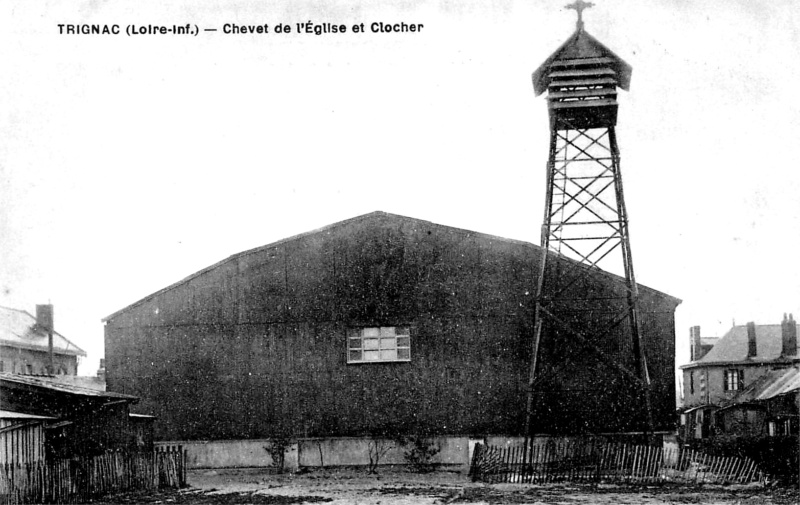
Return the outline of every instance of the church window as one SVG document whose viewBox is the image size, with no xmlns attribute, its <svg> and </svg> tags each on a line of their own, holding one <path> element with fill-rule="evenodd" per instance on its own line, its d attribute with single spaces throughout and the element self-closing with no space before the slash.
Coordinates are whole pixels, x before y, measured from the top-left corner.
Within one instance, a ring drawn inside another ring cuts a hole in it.
<svg viewBox="0 0 800 505">
<path fill-rule="evenodd" d="M 348 333 L 348 363 L 410 362 L 410 330 L 406 327 L 366 327 L 368 328 L 351 329 Z"/>
</svg>

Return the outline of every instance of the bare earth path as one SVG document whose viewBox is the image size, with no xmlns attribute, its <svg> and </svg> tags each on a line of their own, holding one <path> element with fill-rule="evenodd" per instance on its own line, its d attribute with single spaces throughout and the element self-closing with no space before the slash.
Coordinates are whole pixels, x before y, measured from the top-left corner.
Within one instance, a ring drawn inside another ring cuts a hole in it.
<svg viewBox="0 0 800 505">
<path fill-rule="evenodd" d="M 361 505 L 460 504 L 568 504 L 748 504 L 753 505 L 800 504 L 800 495 L 797 491 L 751 486 L 707 486 L 689 487 L 667 486 L 631 487 L 603 485 L 594 487 L 562 484 L 532 486 L 511 484 L 489 485 L 474 483 L 463 473 L 441 471 L 428 474 L 415 474 L 402 469 L 386 468 L 377 475 L 369 475 L 362 469 L 322 470 L 301 474 L 276 475 L 264 469 L 195 470 L 189 473 L 189 489 L 152 496 L 121 496 L 105 503 L 185 504 L 189 505 L 212 504 L 222 505 L 328 503 L 332 505 L 357 504 Z"/>
</svg>

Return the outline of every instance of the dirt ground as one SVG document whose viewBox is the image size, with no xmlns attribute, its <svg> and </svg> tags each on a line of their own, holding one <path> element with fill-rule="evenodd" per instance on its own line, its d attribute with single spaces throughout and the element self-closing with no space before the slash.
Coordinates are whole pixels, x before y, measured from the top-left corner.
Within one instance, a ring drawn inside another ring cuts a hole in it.
<svg viewBox="0 0 800 505">
<path fill-rule="evenodd" d="M 605 485 L 591 486 L 556 484 L 547 485 L 487 484 L 473 483 L 464 473 L 441 471 L 425 474 L 411 473 L 402 468 L 387 468 L 372 476 L 361 469 L 321 470 L 298 474 L 277 475 L 264 469 L 196 470 L 188 473 L 190 488 L 151 496 L 134 495 L 120 496 L 105 503 L 114 504 L 149 503 L 153 504 L 218 505 L 329 503 L 333 505 L 357 504 L 362 505 L 459 504 L 522 504 L 539 505 L 548 504 L 744 504 L 761 505 L 784 504 L 800 504 L 800 495 L 797 491 L 753 485 L 749 486 L 710 486 L 684 487 L 675 485 L 635 487 Z"/>
</svg>

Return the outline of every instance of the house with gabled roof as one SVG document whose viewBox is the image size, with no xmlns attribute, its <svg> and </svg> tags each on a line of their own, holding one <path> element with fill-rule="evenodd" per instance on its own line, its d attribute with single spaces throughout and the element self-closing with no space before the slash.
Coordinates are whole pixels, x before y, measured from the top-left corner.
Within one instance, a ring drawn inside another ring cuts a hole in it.
<svg viewBox="0 0 800 505">
<path fill-rule="evenodd" d="M 157 416 L 156 437 L 161 440 L 218 440 L 267 438 L 288 428 L 297 437 L 361 437 L 380 431 L 445 435 L 523 435 L 529 373 L 535 290 L 542 252 L 537 245 L 382 212 L 374 212 L 234 255 L 127 306 L 105 318 L 107 389 L 142 397 L 137 411 Z M 627 363 L 631 342 L 623 324 L 586 345 L 563 336 L 556 348 L 541 351 L 548 388 L 538 426 L 547 434 L 642 432 L 640 386 L 608 365 L 608 355 Z M 681 300 L 640 285 L 641 327 L 652 386 L 653 420 L 658 431 L 674 430 L 674 310 Z M 594 290 L 611 304 L 624 302 L 624 285 L 595 269 L 572 288 Z M 577 305 L 569 312 L 570 324 L 590 328 L 609 317 L 604 310 L 588 311 Z M 555 253 L 548 259 L 546 275 L 565 275 L 582 266 Z"/>
<path fill-rule="evenodd" d="M 685 432 L 689 438 L 704 438 L 724 427 L 717 425 L 715 417 L 718 410 L 745 402 L 748 398 L 744 391 L 757 384 L 765 384 L 800 362 L 798 354 L 797 327 L 792 314 L 785 315 L 780 324 L 757 324 L 750 322 L 745 325 L 735 325 L 698 359 L 680 367 L 683 374 L 683 387 L 684 411 L 682 417 Z M 693 341 L 699 339 L 699 327 L 692 328 Z M 758 424 L 754 413 L 750 412 L 751 424 Z"/>
<path fill-rule="evenodd" d="M 36 317 L 24 310 L 4 307 L 0 307 L 0 372 L 34 375 L 44 375 L 49 373 L 50 357 L 49 329 L 52 318 L 52 305 L 38 305 Z M 59 332 L 52 330 L 53 375 L 77 375 L 79 358 L 87 356 L 86 352 Z"/>
</svg>

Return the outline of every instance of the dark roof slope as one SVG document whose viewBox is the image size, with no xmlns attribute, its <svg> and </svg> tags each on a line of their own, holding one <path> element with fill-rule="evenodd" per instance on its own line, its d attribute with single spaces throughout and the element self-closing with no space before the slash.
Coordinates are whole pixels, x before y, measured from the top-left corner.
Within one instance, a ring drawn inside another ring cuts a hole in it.
<svg viewBox="0 0 800 505">
<path fill-rule="evenodd" d="M 57 377 L 35 376 L 23 375 L 7 373 L 0 373 L 0 383 L 14 384 L 38 388 L 61 393 L 80 396 L 124 400 L 138 401 L 138 397 L 124 394 L 104 391 L 96 389 L 88 388 L 62 382 Z"/>
<path fill-rule="evenodd" d="M 755 325 L 756 343 L 756 356 L 748 359 L 748 346 L 747 325 L 741 325 L 733 326 L 714 346 L 703 358 L 686 366 L 691 366 L 715 363 L 746 362 L 752 362 L 756 363 L 773 361 L 781 358 L 782 344 L 781 324 L 774 324 L 770 325 Z"/>
<path fill-rule="evenodd" d="M 370 213 L 334 223 L 321 228 L 290 237 L 262 246 L 238 253 L 199 271 L 179 281 L 157 291 L 102 319 L 105 323 L 128 310 L 148 301 L 154 297 L 177 287 L 205 273 L 213 270 L 231 261 L 278 246 L 296 241 L 309 236 L 326 232 L 355 223 L 386 218 L 413 223 L 423 227 L 434 227 L 457 233 L 461 233 L 516 245 L 541 251 L 541 247 L 527 242 L 495 236 L 478 232 L 452 227 L 418 219 L 380 211 L 375 211 Z M 681 303 L 681 300 L 646 286 L 639 284 L 640 290 L 655 294 L 673 300 L 676 306 Z M 573 262 L 578 266 L 588 268 L 572 259 L 561 256 L 564 260 Z M 616 275 L 598 270 L 598 272 L 617 278 Z"/>
</svg>

